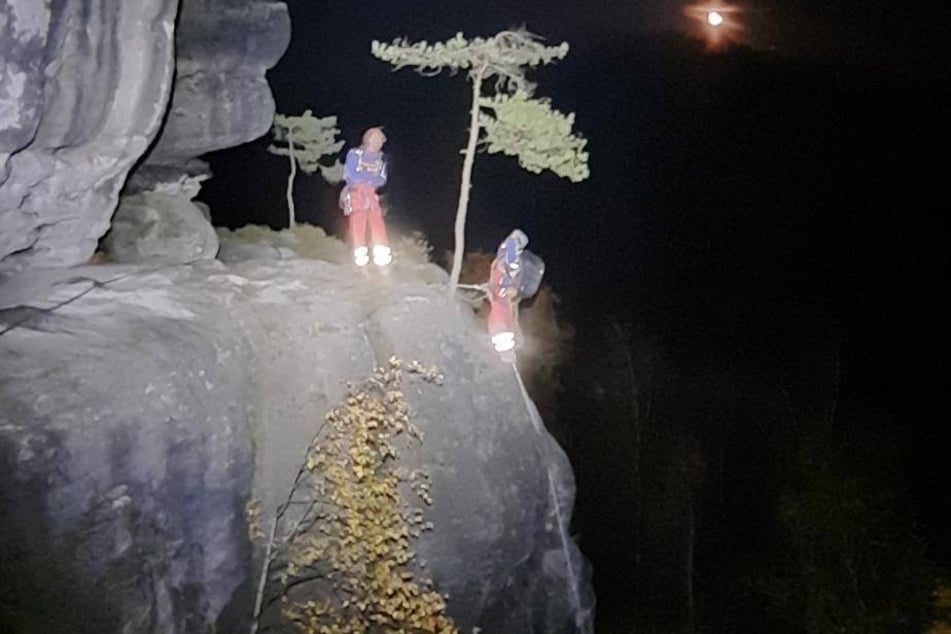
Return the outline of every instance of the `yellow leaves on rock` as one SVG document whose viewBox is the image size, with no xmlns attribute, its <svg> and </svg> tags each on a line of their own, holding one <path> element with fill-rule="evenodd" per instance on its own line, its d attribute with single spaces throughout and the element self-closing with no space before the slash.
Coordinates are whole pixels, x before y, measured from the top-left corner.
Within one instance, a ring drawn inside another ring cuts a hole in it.
<svg viewBox="0 0 951 634">
<path fill-rule="evenodd" d="M 294 600 L 301 597 L 299 580 L 320 580 L 314 590 L 323 600 L 284 601 L 283 614 L 306 634 L 357 634 L 375 632 L 405 632 L 443 634 L 457 634 L 458 630 L 445 612 L 446 602 L 425 578 L 418 580 L 410 566 L 416 555 L 411 548 L 411 540 L 434 526 L 424 519 L 423 509 L 411 506 L 400 494 L 400 485 L 406 483 L 419 502 L 431 505 L 429 476 L 422 470 L 408 470 L 399 466 L 397 442 L 419 442 L 423 436 L 412 423 L 401 385 L 404 371 L 438 385 L 444 378 L 435 366 L 427 368 L 416 362 L 405 365 L 394 356 L 363 384 L 352 389 L 346 398 L 325 417 L 327 433 L 314 440 L 304 461 L 314 503 L 308 508 L 319 508 L 313 517 L 306 515 L 296 524 L 311 527 L 306 531 L 292 532 L 287 548 L 288 558 L 278 576 L 285 594 L 294 587 Z"/>
</svg>

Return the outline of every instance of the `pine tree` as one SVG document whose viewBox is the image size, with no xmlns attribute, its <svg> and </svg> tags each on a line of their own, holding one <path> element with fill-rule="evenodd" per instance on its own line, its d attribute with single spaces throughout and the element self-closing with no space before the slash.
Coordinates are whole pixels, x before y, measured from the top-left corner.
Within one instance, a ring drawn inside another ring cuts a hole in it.
<svg viewBox="0 0 951 634">
<path fill-rule="evenodd" d="M 290 162 L 290 173 L 287 186 L 287 199 L 289 215 L 289 228 L 295 227 L 296 217 L 293 196 L 293 185 L 298 166 L 305 173 L 312 174 L 319 169 L 324 179 L 331 184 L 342 180 L 342 164 L 338 161 L 329 166 L 322 162 L 325 157 L 338 155 L 345 142 L 336 139 L 341 130 L 336 128 L 337 118 L 333 116 L 318 118 L 313 116 L 311 110 L 306 110 L 301 116 L 276 115 L 272 131 L 276 143 L 283 143 L 284 145 L 272 145 L 267 149 L 271 153 L 288 157 Z"/>
<path fill-rule="evenodd" d="M 477 149 L 516 157 L 524 169 L 536 173 L 547 169 L 574 182 L 583 181 L 589 174 L 584 139 L 572 133 L 574 114 L 565 115 L 551 108 L 549 101 L 533 97 L 535 86 L 525 78 L 527 70 L 564 58 L 569 48 L 567 43 L 547 47 L 535 36 L 522 29 L 501 32 L 489 38 L 466 39 L 461 32 L 445 42 L 430 44 L 424 41 L 414 43 L 398 38 L 388 45 L 374 40 L 371 47 L 373 55 L 399 69 L 412 66 L 423 76 L 434 76 L 447 69 L 451 73 L 466 69 L 472 88 L 469 135 L 464 155 L 460 193 L 455 222 L 455 242 L 449 294 L 454 295 L 459 279 L 464 251 L 465 227 L 472 170 Z"/>
</svg>

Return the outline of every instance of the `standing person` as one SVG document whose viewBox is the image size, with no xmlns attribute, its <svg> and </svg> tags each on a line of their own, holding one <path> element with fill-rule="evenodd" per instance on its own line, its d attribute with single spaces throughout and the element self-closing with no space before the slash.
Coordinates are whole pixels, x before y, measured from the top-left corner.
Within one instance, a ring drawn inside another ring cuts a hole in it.
<svg viewBox="0 0 951 634">
<path fill-rule="evenodd" d="M 488 288 L 490 311 L 488 322 L 489 335 L 496 351 L 504 354 L 511 353 L 516 346 L 517 318 L 518 301 L 533 295 L 537 292 L 544 270 L 544 263 L 540 258 L 526 249 L 528 239 L 524 232 L 516 229 L 501 243 L 491 267 Z"/>
<path fill-rule="evenodd" d="M 386 184 L 387 176 L 385 156 L 382 150 L 386 137 L 380 127 L 373 127 L 364 132 L 361 145 L 348 151 L 346 158 L 344 179 L 346 184 L 341 193 L 340 204 L 344 214 L 349 217 L 354 263 L 361 268 L 369 263 L 371 250 L 367 247 L 366 233 L 368 224 L 372 243 L 372 256 L 375 266 L 384 267 L 392 262 L 392 253 L 389 245 L 377 190 Z"/>
</svg>

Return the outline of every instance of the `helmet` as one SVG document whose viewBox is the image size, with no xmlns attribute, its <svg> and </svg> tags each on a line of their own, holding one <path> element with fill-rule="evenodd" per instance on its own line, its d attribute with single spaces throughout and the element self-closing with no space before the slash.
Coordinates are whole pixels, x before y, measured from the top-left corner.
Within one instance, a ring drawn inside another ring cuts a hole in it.
<svg viewBox="0 0 951 634">
<path fill-rule="evenodd" d="M 513 240 L 516 244 L 519 250 L 523 249 L 527 246 L 529 242 L 528 238 L 524 232 L 519 229 L 514 229 L 505 240 Z"/>
</svg>

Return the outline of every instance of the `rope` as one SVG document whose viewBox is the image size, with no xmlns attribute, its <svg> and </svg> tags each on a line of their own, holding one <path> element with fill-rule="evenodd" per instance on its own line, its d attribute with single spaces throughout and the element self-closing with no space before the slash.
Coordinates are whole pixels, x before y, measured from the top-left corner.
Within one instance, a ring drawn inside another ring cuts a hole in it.
<svg viewBox="0 0 951 634">
<path fill-rule="evenodd" d="M 582 609 L 581 600 L 577 591 L 578 583 L 568 545 L 570 539 L 565 522 L 564 517 L 555 487 L 551 465 L 547 464 L 546 469 L 549 487 L 549 496 L 554 508 L 564 554 L 567 574 L 567 582 L 575 613 L 575 624 L 582 632 L 594 634 L 589 621 L 582 616 L 586 612 Z M 529 395 L 515 363 L 512 366 L 527 409 L 535 430 L 540 436 L 544 436 L 546 431 L 538 413 Z"/>
</svg>

